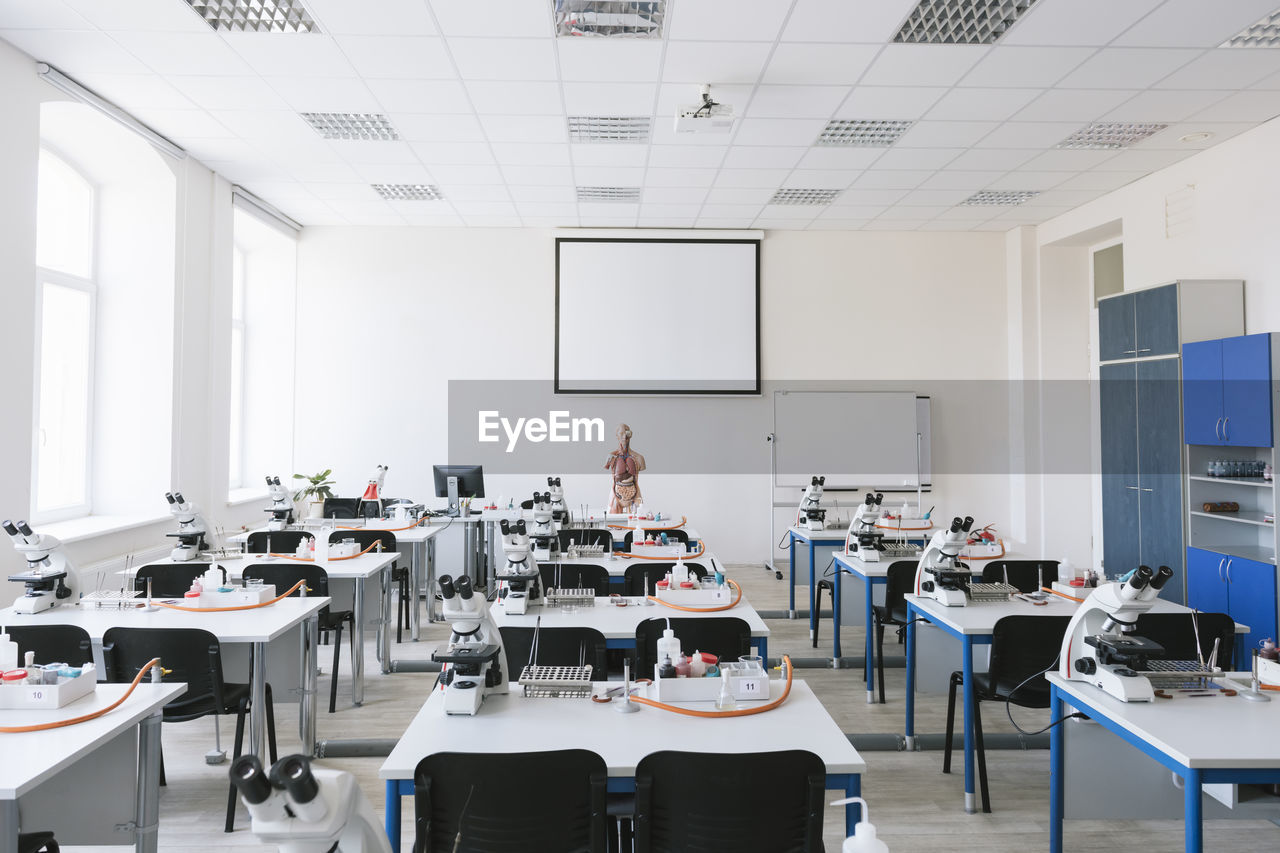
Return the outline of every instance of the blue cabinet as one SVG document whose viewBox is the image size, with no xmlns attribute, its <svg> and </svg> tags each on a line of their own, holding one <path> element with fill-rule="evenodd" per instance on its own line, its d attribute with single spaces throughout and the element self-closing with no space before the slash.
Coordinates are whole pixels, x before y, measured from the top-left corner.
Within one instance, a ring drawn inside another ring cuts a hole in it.
<svg viewBox="0 0 1280 853">
<path fill-rule="evenodd" d="M 1164 286 L 1119 294 L 1099 300 L 1099 361 L 1123 360 L 1177 354 L 1180 332 L 1178 284 L 1169 284 Z"/>
<path fill-rule="evenodd" d="M 1100 365 L 1100 410 L 1102 435 L 1108 437 L 1102 444 L 1103 546 L 1103 566 L 1113 574 L 1122 573 L 1141 564 L 1138 480 L 1138 449 L 1137 366 L 1130 362 Z"/>
<path fill-rule="evenodd" d="M 1184 435 L 1186 443 L 1198 445 L 1219 445 L 1224 443 L 1221 433 L 1222 409 L 1222 340 L 1212 340 L 1183 344 L 1182 353 Z"/>
<path fill-rule="evenodd" d="M 1137 429 L 1141 434 L 1138 450 L 1137 482 L 1140 564 L 1172 567 L 1176 572 L 1161 592 L 1163 598 L 1177 603 L 1185 600 L 1183 573 L 1177 570 L 1183 557 L 1182 441 L 1179 414 L 1179 366 L 1174 358 L 1136 362 L 1136 399 Z"/>
<path fill-rule="evenodd" d="M 1271 337 L 1268 333 L 1184 344 L 1182 352 L 1184 433 L 1187 444 L 1248 447 L 1273 447 L 1271 388 Z"/>
<path fill-rule="evenodd" d="M 1098 301 L 1099 337 L 1099 360 L 1104 361 L 1131 359 L 1135 357 L 1136 350 L 1135 301 L 1132 294 L 1118 294 Z"/>
<path fill-rule="evenodd" d="M 1264 639 L 1277 637 L 1277 593 L 1276 566 L 1270 563 L 1236 557 L 1212 551 L 1192 547 L 1187 549 L 1188 606 L 1206 612 L 1227 613 L 1236 622 L 1249 627 L 1248 633 L 1237 636 L 1246 655 Z"/>
<path fill-rule="evenodd" d="M 1225 568 L 1227 557 L 1222 554 L 1190 546 L 1187 550 L 1187 560 L 1188 606 L 1205 612 L 1230 613 L 1228 586 L 1225 579 Z"/>
</svg>

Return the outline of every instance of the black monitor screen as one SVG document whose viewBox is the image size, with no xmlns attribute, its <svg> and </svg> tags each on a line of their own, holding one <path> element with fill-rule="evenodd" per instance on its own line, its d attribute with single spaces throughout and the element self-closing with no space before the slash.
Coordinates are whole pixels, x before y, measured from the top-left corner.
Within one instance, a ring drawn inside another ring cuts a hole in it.
<svg viewBox="0 0 1280 853">
<path fill-rule="evenodd" d="M 458 477 L 458 496 L 468 498 L 484 498 L 483 473 L 482 465 L 438 465 L 433 467 L 433 477 L 436 497 L 449 497 L 448 490 L 448 477 Z"/>
</svg>

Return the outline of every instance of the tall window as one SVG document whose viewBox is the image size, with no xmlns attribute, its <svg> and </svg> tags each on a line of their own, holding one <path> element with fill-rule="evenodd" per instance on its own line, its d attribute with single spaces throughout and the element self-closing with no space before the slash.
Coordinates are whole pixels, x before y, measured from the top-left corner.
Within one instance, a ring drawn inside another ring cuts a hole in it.
<svg viewBox="0 0 1280 853">
<path fill-rule="evenodd" d="M 239 489 L 244 483 L 245 332 L 246 252 L 240 245 L 233 249 L 232 301 L 231 318 L 229 461 L 229 489 Z"/>
<path fill-rule="evenodd" d="M 40 336 L 35 434 L 34 505 L 36 518 L 50 520 L 87 514 L 90 501 L 90 426 L 92 403 L 96 301 L 97 290 L 94 278 L 94 187 L 79 172 L 49 150 L 42 148 L 39 155 L 36 252 L 38 269 Z"/>
</svg>

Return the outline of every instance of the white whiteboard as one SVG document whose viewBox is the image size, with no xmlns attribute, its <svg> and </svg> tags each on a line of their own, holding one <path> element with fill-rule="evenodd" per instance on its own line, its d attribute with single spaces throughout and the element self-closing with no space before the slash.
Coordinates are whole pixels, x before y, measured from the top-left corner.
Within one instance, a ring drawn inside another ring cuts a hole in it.
<svg viewBox="0 0 1280 853">
<path fill-rule="evenodd" d="M 637 393 L 759 393 L 759 240 L 721 240 L 558 238 L 557 243 L 556 338 L 556 392 Z"/>
</svg>

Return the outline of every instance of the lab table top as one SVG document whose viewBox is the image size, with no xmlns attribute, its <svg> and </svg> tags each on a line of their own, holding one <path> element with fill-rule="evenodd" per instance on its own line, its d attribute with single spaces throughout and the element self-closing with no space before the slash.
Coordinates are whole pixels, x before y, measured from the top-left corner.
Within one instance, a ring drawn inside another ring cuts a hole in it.
<svg viewBox="0 0 1280 853">
<path fill-rule="evenodd" d="M 647 619 L 668 617 L 693 618 L 716 617 L 737 617 L 747 622 L 753 637 L 768 637 L 771 631 L 745 597 L 732 609 L 707 613 L 684 612 L 649 602 L 649 606 L 639 603 L 646 600 L 639 597 L 627 597 L 628 606 L 622 607 L 610 603 L 610 598 L 598 597 L 594 606 L 581 606 L 569 613 L 561 607 L 530 606 L 528 613 L 521 615 L 508 615 L 499 601 L 492 604 L 491 611 L 498 626 L 512 626 L 533 627 L 539 624 L 544 628 L 567 627 L 584 627 L 599 630 L 606 639 L 635 639 L 637 626 Z"/>
</svg>

